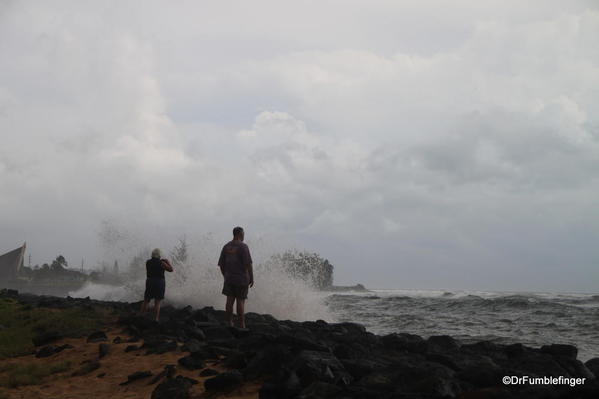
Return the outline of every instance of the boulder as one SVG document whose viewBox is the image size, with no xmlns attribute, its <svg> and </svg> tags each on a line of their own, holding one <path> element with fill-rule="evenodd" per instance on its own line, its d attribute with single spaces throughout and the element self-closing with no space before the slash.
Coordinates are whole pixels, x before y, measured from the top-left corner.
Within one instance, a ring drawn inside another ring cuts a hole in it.
<svg viewBox="0 0 599 399">
<path fill-rule="evenodd" d="M 154 390 L 151 395 L 151 399 L 190 399 L 190 390 L 193 384 L 190 379 L 182 378 L 181 376 L 177 376 L 177 378 L 168 379 L 164 382 L 158 385 Z"/>
<path fill-rule="evenodd" d="M 127 381 L 120 383 L 121 386 L 127 385 L 135 381 L 145 378 L 151 377 L 153 374 L 149 371 L 138 371 L 134 373 L 129 375 L 128 374 Z"/>
<path fill-rule="evenodd" d="M 193 352 L 200 351 L 204 346 L 201 342 L 194 338 L 191 338 L 187 340 L 181 348 L 182 351 Z"/>
<path fill-rule="evenodd" d="M 231 389 L 242 384 L 243 380 L 242 374 L 238 371 L 234 370 L 234 371 L 227 372 L 219 374 L 214 377 L 205 380 L 204 385 L 206 391 L 222 391 Z"/>
<path fill-rule="evenodd" d="M 189 370 L 193 370 L 205 368 L 205 364 L 203 359 L 193 355 L 195 354 L 192 354 L 179 359 L 178 358 L 178 363 L 185 368 Z"/>
<path fill-rule="evenodd" d="M 88 374 L 97 369 L 101 366 L 101 365 L 99 361 L 87 361 L 77 370 L 70 375 L 75 376 L 82 376 Z"/>
<path fill-rule="evenodd" d="M 441 352 L 454 351 L 459 350 L 460 346 L 455 339 L 447 335 L 440 335 L 436 336 L 432 336 L 427 339 L 428 346 L 428 350 L 432 352 Z"/>
<path fill-rule="evenodd" d="M 347 385 L 352 381 L 352 377 L 345 369 L 338 359 L 331 353 L 306 350 L 302 350 L 298 355 L 290 364 L 290 368 L 296 372 L 303 386 L 306 386 L 315 381 L 321 381 L 330 383 Z"/>
<path fill-rule="evenodd" d="M 412 353 L 423 353 L 427 351 L 427 342 L 421 337 L 417 335 L 405 333 L 393 333 L 381 337 L 380 340 L 385 349 L 390 350 L 411 352 Z"/>
<path fill-rule="evenodd" d="M 295 397 L 302 389 L 302 385 L 298 376 L 294 371 L 283 368 L 279 370 L 275 375 L 263 384 L 259 392 L 259 399 L 270 399 L 291 398 Z"/>
<path fill-rule="evenodd" d="M 43 346 L 40 350 L 39 349 L 36 353 L 36 358 L 43 358 L 51 356 L 56 353 L 56 349 L 53 345 Z"/>
<path fill-rule="evenodd" d="M 565 358 L 576 359 L 578 353 L 578 349 L 573 345 L 559 344 L 552 344 L 550 345 L 545 345 L 541 347 L 541 352 L 548 353 L 554 356 L 567 357 Z"/>
<path fill-rule="evenodd" d="M 199 375 L 203 377 L 215 376 L 215 375 L 219 374 L 219 372 L 215 370 L 210 368 L 205 368 L 207 369 L 202 370 Z"/>
<path fill-rule="evenodd" d="M 588 360 L 589 361 L 585 362 L 585 366 L 593 373 L 596 379 L 599 379 L 599 357 Z"/>
<path fill-rule="evenodd" d="M 247 379 L 255 379 L 261 376 L 274 373 L 280 369 L 284 362 L 285 362 L 290 358 L 291 354 L 290 349 L 282 345 L 275 344 L 271 344 L 260 351 L 250 359 L 244 372 Z"/>
<path fill-rule="evenodd" d="M 119 344 L 123 342 L 122 338 L 119 336 L 118 336 L 114 338 L 113 341 L 114 344 Z"/>
<path fill-rule="evenodd" d="M 156 375 L 148 384 L 148 385 L 152 385 L 156 383 L 165 377 L 169 379 L 173 377 L 176 371 L 176 366 L 174 365 L 166 365 L 163 371 Z"/>
<path fill-rule="evenodd" d="M 98 347 L 99 357 L 99 358 L 103 358 L 104 357 L 110 353 L 110 345 L 106 343 L 100 343 Z"/>
<path fill-rule="evenodd" d="M 307 387 L 301 391 L 297 397 L 299 399 L 320 399 L 337 397 L 341 393 L 342 389 L 338 386 L 328 383 L 318 381 L 311 384 Z"/>
<path fill-rule="evenodd" d="M 108 339 L 106 335 L 103 331 L 98 331 L 91 333 L 87 338 L 87 342 L 90 343 L 94 343 L 98 342 L 107 341 Z"/>
<path fill-rule="evenodd" d="M 226 368 L 231 369 L 243 369 L 248 365 L 247 355 L 243 352 L 239 351 L 235 351 L 231 353 L 224 359 L 223 364 Z"/>
</svg>

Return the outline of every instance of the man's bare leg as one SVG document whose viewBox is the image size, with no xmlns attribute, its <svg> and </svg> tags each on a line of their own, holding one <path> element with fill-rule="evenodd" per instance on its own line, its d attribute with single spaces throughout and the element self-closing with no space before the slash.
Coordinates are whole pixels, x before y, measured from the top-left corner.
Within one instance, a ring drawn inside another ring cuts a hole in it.
<svg viewBox="0 0 599 399">
<path fill-rule="evenodd" d="M 232 327 L 233 325 L 233 306 L 235 301 L 235 297 L 231 296 L 227 296 L 226 305 L 226 313 L 227 317 L 228 325 Z M 238 303 L 239 305 L 239 300 Z"/>
<path fill-rule="evenodd" d="M 160 310 L 161 300 L 159 299 L 154 299 L 154 311 L 155 321 L 159 321 Z"/>
<path fill-rule="evenodd" d="M 245 319 L 244 308 L 245 300 L 243 299 L 237 299 L 237 305 L 236 310 L 237 308 L 237 314 L 240 321 L 240 327 L 242 328 L 246 328 L 245 323 Z"/>
</svg>

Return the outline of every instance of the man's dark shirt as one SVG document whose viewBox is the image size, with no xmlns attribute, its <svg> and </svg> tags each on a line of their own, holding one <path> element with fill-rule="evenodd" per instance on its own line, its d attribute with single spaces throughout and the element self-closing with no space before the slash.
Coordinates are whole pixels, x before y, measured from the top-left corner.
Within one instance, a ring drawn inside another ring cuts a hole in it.
<svg viewBox="0 0 599 399">
<path fill-rule="evenodd" d="M 241 241 L 233 240 L 224 245 L 221 252 L 218 265 L 222 267 L 224 271 L 225 283 L 242 286 L 249 285 L 249 277 L 248 266 L 252 264 L 252 261 L 249 248 L 246 244 Z"/>
<path fill-rule="evenodd" d="M 164 268 L 162 267 L 162 263 L 161 259 L 157 258 L 150 258 L 146 263 L 147 278 L 160 278 L 164 279 Z"/>
</svg>

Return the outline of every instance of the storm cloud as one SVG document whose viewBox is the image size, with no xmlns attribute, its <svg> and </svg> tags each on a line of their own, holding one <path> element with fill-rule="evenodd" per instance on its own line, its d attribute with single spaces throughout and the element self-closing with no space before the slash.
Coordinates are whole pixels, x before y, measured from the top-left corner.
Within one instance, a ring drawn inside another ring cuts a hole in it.
<svg viewBox="0 0 599 399">
<path fill-rule="evenodd" d="M 0 1 L 0 242 L 6 251 L 26 240 L 34 263 L 48 262 L 60 252 L 76 264 L 82 257 L 89 264 L 125 255 L 117 241 L 108 249 L 100 240 L 108 225 L 126 245 L 168 246 L 185 233 L 191 244 L 212 232 L 216 241 L 228 239 L 232 226 L 244 225 L 250 241 L 267 251 L 295 247 L 318 252 L 335 264 L 336 282 L 395 288 L 596 291 L 599 280 L 599 53 L 599 8 L 595 1 L 477 2 L 392 1 L 256 2 L 34 2 Z"/>
</svg>

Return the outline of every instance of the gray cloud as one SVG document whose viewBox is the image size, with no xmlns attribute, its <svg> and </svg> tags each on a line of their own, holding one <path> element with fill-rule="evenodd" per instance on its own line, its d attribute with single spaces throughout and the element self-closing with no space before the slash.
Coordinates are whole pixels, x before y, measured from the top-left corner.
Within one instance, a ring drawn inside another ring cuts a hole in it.
<svg viewBox="0 0 599 399">
<path fill-rule="evenodd" d="M 389 287 L 567 290 L 596 291 L 599 223 L 596 218 L 599 156 L 599 93 L 599 52 L 595 44 L 599 28 L 599 10 L 594 2 L 534 2 L 526 6 L 502 2 L 458 2 L 449 10 L 433 2 L 369 2 L 343 2 L 290 4 L 268 2 L 224 4 L 143 2 L 38 4 L 7 2 L 0 4 L 0 125 L 3 145 L 0 149 L 0 238 L 7 250 L 27 239 L 35 262 L 44 262 L 62 251 L 68 259 L 126 257 L 126 247 L 143 247 L 157 241 L 168 245 L 184 232 L 198 240 L 210 231 L 225 240 L 232 225 L 245 224 L 264 253 L 291 245 L 320 252 L 337 266 L 337 280 Z M 106 219 L 118 232 L 120 244 L 102 239 Z"/>
</svg>

